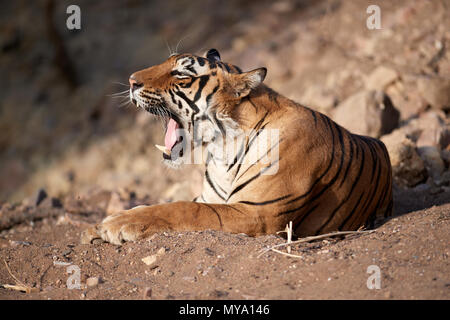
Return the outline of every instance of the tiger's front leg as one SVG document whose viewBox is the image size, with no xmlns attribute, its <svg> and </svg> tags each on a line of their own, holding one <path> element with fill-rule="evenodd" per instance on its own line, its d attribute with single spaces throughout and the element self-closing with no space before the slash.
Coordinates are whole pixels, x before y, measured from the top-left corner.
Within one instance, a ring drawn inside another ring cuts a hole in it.
<svg viewBox="0 0 450 320">
<path fill-rule="evenodd" d="M 244 204 L 234 204 L 230 205 L 197 203 L 193 202 L 176 202 L 167 204 L 148 206 L 140 206 L 106 218 L 98 225 L 83 232 L 81 236 L 81 242 L 85 244 L 90 243 L 95 239 L 100 239 L 118 245 L 126 241 L 131 241 L 143 239 L 159 231 L 191 231 L 212 229 L 236 233 L 244 233 L 252 236 L 262 234 L 275 232 L 282 229 L 283 222 L 275 223 L 271 217 Z"/>
</svg>

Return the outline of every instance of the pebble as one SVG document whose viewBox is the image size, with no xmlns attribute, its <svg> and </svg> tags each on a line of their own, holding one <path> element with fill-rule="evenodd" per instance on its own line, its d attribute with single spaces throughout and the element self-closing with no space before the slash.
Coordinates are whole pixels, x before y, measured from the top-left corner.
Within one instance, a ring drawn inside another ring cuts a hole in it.
<svg viewBox="0 0 450 320">
<path fill-rule="evenodd" d="M 157 257 L 156 255 L 152 255 L 141 259 L 145 264 L 149 266 L 153 264 L 157 261 Z"/>
<path fill-rule="evenodd" d="M 28 246 L 32 244 L 31 242 L 25 241 L 19 241 L 9 240 L 11 246 L 15 246 L 14 247 L 19 245 Z"/>
<path fill-rule="evenodd" d="M 39 206 L 40 203 L 46 198 L 47 198 L 47 194 L 45 190 L 44 189 L 40 189 L 37 194 L 36 196 L 35 205 L 35 206 Z"/>
<path fill-rule="evenodd" d="M 163 247 L 161 247 L 157 252 L 156 254 L 145 257 L 141 259 L 145 264 L 149 266 L 155 263 L 156 262 L 158 257 L 164 255 L 166 251 L 167 250 Z"/>
<path fill-rule="evenodd" d="M 186 276 L 182 278 L 183 280 L 191 282 L 196 282 L 197 280 L 197 278 L 195 277 L 190 276 Z"/>
<path fill-rule="evenodd" d="M 150 287 L 146 287 L 144 290 L 143 294 L 143 298 L 144 300 L 149 299 L 151 299 L 152 295 L 152 289 Z"/>
<path fill-rule="evenodd" d="M 88 287 L 92 287 L 97 286 L 100 282 L 101 284 L 101 279 L 98 277 L 91 277 L 86 280 L 86 284 Z"/>
</svg>

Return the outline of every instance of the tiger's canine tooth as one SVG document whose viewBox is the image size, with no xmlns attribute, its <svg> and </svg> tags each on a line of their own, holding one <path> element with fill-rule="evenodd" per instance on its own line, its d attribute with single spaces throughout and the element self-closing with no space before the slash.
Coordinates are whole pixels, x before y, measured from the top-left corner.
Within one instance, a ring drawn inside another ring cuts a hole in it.
<svg viewBox="0 0 450 320">
<path fill-rule="evenodd" d="M 165 146 L 157 145 L 156 143 L 155 147 L 164 153 L 170 156 L 171 152 L 171 151 L 166 148 Z"/>
</svg>

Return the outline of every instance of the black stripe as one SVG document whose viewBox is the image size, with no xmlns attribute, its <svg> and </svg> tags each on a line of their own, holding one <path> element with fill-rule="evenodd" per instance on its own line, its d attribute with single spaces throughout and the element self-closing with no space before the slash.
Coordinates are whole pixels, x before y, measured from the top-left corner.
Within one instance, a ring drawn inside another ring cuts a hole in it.
<svg viewBox="0 0 450 320">
<path fill-rule="evenodd" d="M 203 89 L 209 80 L 209 75 L 204 75 L 199 78 L 199 86 L 197 91 L 194 97 L 194 100 L 192 101 L 196 102 L 200 99 Z"/>
<path fill-rule="evenodd" d="M 197 57 L 198 64 L 201 66 L 204 66 L 205 64 L 205 60 L 207 60 L 201 57 Z"/>
<path fill-rule="evenodd" d="M 248 215 L 246 213 L 236 208 L 231 205 L 228 205 L 227 207 L 236 211 L 244 215 Z"/>
<path fill-rule="evenodd" d="M 177 104 L 177 100 L 176 102 L 175 97 L 172 90 L 170 88 L 168 91 L 172 101 L 174 104 Z"/>
<path fill-rule="evenodd" d="M 266 156 L 272 151 L 272 149 L 279 145 L 279 143 L 283 140 L 281 139 L 267 151 L 266 154 L 259 158 L 256 162 L 252 164 L 236 179 L 236 177 L 239 172 L 240 166 L 239 166 L 235 175 L 235 176 L 234 180 L 237 181 L 251 168 L 258 163 Z M 280 156 L 278 159 L 279 160 L 281 160 Z M 240 165 L 242 162 L 241 160 L 241 162 Z"/>
<path fill-rule="evenodd" d="M 348 164 L 343 177 L 339 186 L 340 187 L 342 187 L 343 184 L 346 180 L 346 178 L 348 174 L 350 168 L 353 162 L 353 151 L 354 153 L 353 146 L 353 140 L 349 137 L 348 139 L 350 147 L 350 151 Z"/>
<path fill-rule="evenodd" d="M 344 226 L 353 215 L 356 209 L 361 201 L 362 198 L 365 193 L 364 191 L 360 196 L 358 200 L 352 210 L 348 215 L 346 218 L 338 228 L 339 231 L 341 231 Z"/>
<path fill-rule="evenodd" d="M 364 210 L 368 209 L 369 205 L 374 201 L 374 198 L 376 194 L 379 187 L 380 178 L 381 174 L 381 165 L 379 162 L 379 160 L 377 156 L 375 163 L 373 164 L 376 169 L 377 167 L 377 176 L 375 184 L 372 192 L 370 197 L 370 201 L 368 202 L 366 206 L 363 207 L 363 211 Z"/>
<path fill-rule="evenodd" d="M 223 200 L 225 201 L 226 199 L 218 192 L 211 179 L 209 175 L 208 170 L 206 170 L 205 173 L 205 177 L 208 183 L 216 194 Z"/>
<path fill-rule="evenodd" d="M 322 226 L 316 233 L 316 234 L 320 234 L 322 231 L 326 226 L 334 217 L 337 212 L 342 206 L 342 205 L 348 201 L 353 194 L 353 192 L 355 188 L 361 177 L 365 164 L 365 156 L 363 151 L 358 173 L 353 183 L 349 193 L 348 193 L 346 198 L 340 203 L 336 209 L 332 212 L 327 220 Z M 359 150 L 358 145 L 356 145 L 357 150 Z"/>
<path fill-rule="evenodd" d="M 205 206 L 211 209 L 216 215 L 219 221 L 220 227 L 223 228 L 223 224 L 220 216 L 213 206 L 210 205 L 205 203 L 201 203 Z"/>
<path fill-rule="evenodd" d="M 377 175 L 375 183 L 375 187 L 372 190 L 368 195 L 362 207 L 363 212 L 367 210 L 370 204 L 374 201 L 374 197 L 379 187 L 379 182 L 381 171 L 381 163 L 379 163 L 379 159 L 376 155 L 376 152 L 373 159 L 373 163 L 372 174 L 376 169 L 377 171 Z M 370 148 L 371 144 L 371 140 L 364 136 L 364 140 L 369 147 L 371 151 L 371 153 L 376 151 L 374 149 Z M 373 180 L 373 176 L 371 180 L 372 181 Z"/>
<path fill-rule="evenodd" d="M 219 129 L 224 139 L 226 135 L 226 133 L 224 127 L 221 121 L 217 118 L 217 114 L 215 113 L 213 113 L 214 121 Z"/>
<path fill-rule="evenodd" d="M 265 127 L 267 124 L 267 122 L 264 126 L 260 127 L 268 115 L 269 112 L 265 112 L 267 113 L 257 122 L 257 124 L 253 127 L 251 132 L 256 132 L 255 135 L 251 140 L 247 146 L 246 145 L 245 151 L 242 157 L 245 157 L 250 147 L 255 139 L 261 132 Z M 227 172 L 229 172 L 237 162 L 240 157 L 241 157 L 243 144 L 242 146 L 241 144 L 241 148 L 239 152 L 234 159 L 232 164 L 228 167 Z"/>
<path fill-rule="evenodd" d="M 231 69 L 228 65 L 229 64 L 224 63 L 223 64 L 225 67 L 227 71 L 227 72 L 231 73 L 232 70 Z"/>
<path fill-rule="evenodd" d="M 216 93 L 220 86 L 220 82 L 218 82 L 218 83 L 214 88 L 212 92 L 207 95 L 206 100 L 207 106 L 209 106 L 210 100 L 212 96 Z"/>
<path fill-rule="evenodd" d="M 179 75 L 182 76 L 189 77 L 189 76 L 177 70 L 174 70 L 170 72 L 170 75 L 173 76 Z"/>
<path fill-rule="evenodd" d="M 381 166 L 378 166 L 377 176 L 376 183 L 375 182 L 376 187 L 372 189 L 372 192 L 369 192 L 369 193 L 362 206 L 361 211 L 362 212 L 364 213 L 372 202 L 373 202 L 374 199 L 372 198 L 375 196 L 377 189 L 378 191 L 380 172 L 381 174 Z M 372 165 L 376 168 L 377 166 L 377 162 Z M 350 217 L 351 216 L 347 217 L 350 218 Z"/>
<path fill-rule="evenodd" d="M 278 160 L 277 160 L 261 170 L 260 171 L 260 172 L 237 187 L 231 192 L 227 199 L 227 201 L 236 193 L 243 189 L 243 188 L 256 179 L 262 174 L 269 169 L 275 164 L 278 163 Z"/>
<path fill-rule="evenodd" d="M 317 117 L 315 111 L 311 110 L 313 109 L 307 108 L 311 113 L 314 119 L 315 126 L 317 126 Z"/>
<path fill-rule="evenodd" d="M 386 197 L 388 190 L 387 186 L 386 188 L 385 186 L 384 190 L 378 200 L 371 214 L 369 215 L 368 220 L 366 223 L 366 226 L 367 224 L 369 228 L 373 228 L 374 227 L 374 223 L 376 219 L 376 214 L 380 204 L 382 200 Z"/>
<path fill-rule="evenodd" d="M 227 168 L 227 172 L 229 172 L 233 166 L 237 163 L 238 157 L 239 159 L 244 150 L 244 144 L 241 144 L 241 146 L 231 165 Z"/>
<path fill-rule="evenodd" d="M 297 217 L 294 221 L 294 229 L 297 229 L 303 222 L 306 218 L 307 217 L 320 205 L 318 204 L 316 204 L 307 211 L 303 216 L 299 217 Z M 297 220 L 300 219 L 299 221 Z"/>
<path fill-rule="evenodd" d="M 175 91 L 175 94 L 185 101 L 193 110 L 196 113 L 200 112 L 199 111 L 199 109 L 196 104 L 192 101 L 181 91 Z"/>
<path fill-rule="evenodd" d="M 374 164 L 377 158 L 376 152 L 373 147 L 369 138 L 365 136 L 358 136 L 363 140 L 361 141 L 365 142 L 368 147 L 371 154 L 372 160 L 372 161 Z M 372 169 L 372 174 L 371 179 L 373 179 L 375 172 L 375 165 Z"/>
<path fill-rule="evenodd" d="M 266 201 L 262 202 L 258 202 L 244 201 L 239 201 L 239 203 L 247 204 L 251 205 L 255 205 L 257 206 L 270 204 L 278 202 L 283 200 L 291 196 L 291 194 L 289 194 L 282 197 L 271 200 Z"/>
</svg>

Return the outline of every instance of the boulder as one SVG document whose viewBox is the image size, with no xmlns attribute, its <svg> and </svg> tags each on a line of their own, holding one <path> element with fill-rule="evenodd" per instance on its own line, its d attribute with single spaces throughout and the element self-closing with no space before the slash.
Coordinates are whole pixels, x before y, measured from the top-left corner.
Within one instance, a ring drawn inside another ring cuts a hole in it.
<svg viewBox="0 0 450 320">
<path fill-rule="evenodd" d="M 389 97 L 384 92 L 375 90 L 369 90 L 356 93 L 345 100 L 336 107 L 331 114 L 333 120 L 353 133 L 379 138 L 381 136 L 389 133 L 397 127 L 399 122 L 399 112 L 393 105 Z"/>
<path fill-rule="evenodd" d="M 450 79 L 437 77 L 423 77 L 418 80 L 418 88 L 419 92 L 424 99 L 434 108 L 445 110 L 450 110 Z"/>
<path fill-rule="evenodd" d="M 365 84 L 367 89 L 372 90 L 383 90 L 387 88 L 391 84 L 399 78 L 398 73 L 394 70 L 384 66 L 378 66 L 365 80 Z"/>
<path fill-rule="evenodd" d="M 336 106 L 337 102 L 337 97 L 330 92 L 323 89 L 317 86 L 309 86 L 306 90 L 303 96 L 300 100 L 303 104 L 308 106 L 320 112 L 327 114 Z"/>
<path fill-rule="evenodd" d="M 441 176 L 445 169 L 445 165 L 443 160 L 442 160 L 440 151 L 438 147 L 434 146 L 424 146 L 418 148 L 418 153 L 424 162 L 429 176 L 432 177 L 434 181 L 440 180 Z"/>
<path fill-rule="evenodd" d="M 409 138 L 403 130 L 398 129 L 389 134 L 380 138 L 385 144 L 389 153 L 393 172 L 393 179 L 396 184 L 402 187 L 413 187 L 424 181 L 427 177 L 427 173 L 424 162 L 417 152 L 416 145 L 413 140 Z"/>
</svg>

